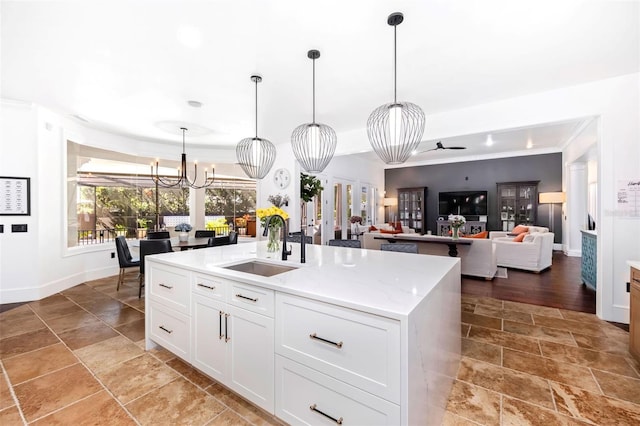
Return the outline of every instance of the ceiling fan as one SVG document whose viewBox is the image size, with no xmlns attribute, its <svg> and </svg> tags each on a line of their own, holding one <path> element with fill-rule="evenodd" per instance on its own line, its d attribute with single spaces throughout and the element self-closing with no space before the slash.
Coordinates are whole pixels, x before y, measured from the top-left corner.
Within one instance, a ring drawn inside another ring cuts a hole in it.
<svg viewBox="0 0 640 426">
<path fill-rule="evenodd" d="M 458 146 L 445 147 L 442 143 L 441 141 L 438 141 L 435 148 L 425 150 L 417 152 L 415 153 L 418 154 L 436 150 L 445 150 L 443 149 L 459 150 L 466 149 L 466 147 Z"/>
</svg>

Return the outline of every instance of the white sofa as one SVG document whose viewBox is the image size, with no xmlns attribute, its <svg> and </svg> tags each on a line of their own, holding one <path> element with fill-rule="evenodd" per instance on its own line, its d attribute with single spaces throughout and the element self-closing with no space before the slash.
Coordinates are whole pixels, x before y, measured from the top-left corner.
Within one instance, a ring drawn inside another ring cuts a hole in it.
<svg viewBox="0 0 640 426">
<path fill-rule="evenodd" d="M 514 236 L 507 236 L 508 232 L 494 231 L 490 232 L 490 240 L 494 242 L 498 266 L 527 270 L 537 272 L 544 270 L 552 265 L 552 257 L 554 238 L 554 233 L 548 232 L 548 228 L 540 227 L 530 226 L 527 234 L 522 242 L 513 242 Z"/>
<path fill-rule="evenodd" d="M 457 244 L 458 256 L 461 260 L 461 274 L 471 276 L 481 277 L 488 280 L 493 279 L 497 271 L 497 261 L 494 244 L 488 239 L 472 239 L 473 243 L 469 245 L 463 244 Z M 449 249 L 448 245 L 429 242 L 422 242 L 416 241 L 418 245 L 419 254 L 424 254 L 444 256 L 448 256 Z M 376 236 L 388 236 L 393 237 L 394 235 L 374 231 L 363 234 L 363 248 L 368 249 L 379 250 L 382 243 L 388 242 L 383 239 L 375 239 Z M 415 238 L 417 234 L 402 234 L 395 234 L 397 237 L 408 236 Z M 431 239 L 441 239 L 445 240 L 449 237 L 427 236 Z"/>
</svg>

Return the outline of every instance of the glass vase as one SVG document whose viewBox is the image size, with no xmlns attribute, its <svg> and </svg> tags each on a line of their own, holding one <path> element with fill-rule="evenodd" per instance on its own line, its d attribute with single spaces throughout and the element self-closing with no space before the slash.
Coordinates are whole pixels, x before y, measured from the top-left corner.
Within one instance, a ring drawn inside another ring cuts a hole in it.
<svg viewBox="0 0 640 426">
<path fill-rule="evenodd" d="M 452 239 L 454 240 L 458 240 L 459 238 L 459 227 L 452 227 Z"/>
<path fill-rule="evenodd" d="M 280 226 L 269 226 L 268 237 L 267 248 L 267 252 L 277 252 L 280 247 L 280 243 L 279 239 L 280 235 Z"/>
</svg>

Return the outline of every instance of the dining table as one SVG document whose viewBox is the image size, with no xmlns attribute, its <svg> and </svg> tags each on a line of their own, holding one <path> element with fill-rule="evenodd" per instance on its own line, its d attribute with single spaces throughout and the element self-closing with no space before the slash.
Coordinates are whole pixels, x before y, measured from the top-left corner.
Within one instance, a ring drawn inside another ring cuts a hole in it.
<svg viewBox="0 0 640 426">
<path fill-rule="evenodd" d="M 209 243 L 209 237 L 201 238 L 189 237 L 187 241 L 180 241 L 179 237 L 173 237 L 169 238 L 173 250 L 176 251 L 176 248 L 178 248 L 182 251 L 193 249 L 208 247 Z M 140 247 L 140 240 L 133 240 L 130 245 L 133 247 Z"/>
</svg>

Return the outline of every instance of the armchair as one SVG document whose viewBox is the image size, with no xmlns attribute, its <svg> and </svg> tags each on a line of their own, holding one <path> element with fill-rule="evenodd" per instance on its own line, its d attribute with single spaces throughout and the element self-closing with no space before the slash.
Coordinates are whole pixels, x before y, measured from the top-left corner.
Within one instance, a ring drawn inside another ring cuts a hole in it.
<svg viewBox="0 0 640 426">
<path fill-rule="evenodd" d="M 527 270 L 537 272 L 544 270 L 552 265 L 552 255 L 554 238 L 554 234 L 549 232 L 533 232 L 525 236 L 522 242 L 517 242 L 513 241 L 513 237 L 504 237 L 497 232 L 491 232 L 490 237 L 495 245 L 497 264 L 499 266 Z"/>
</svg>

